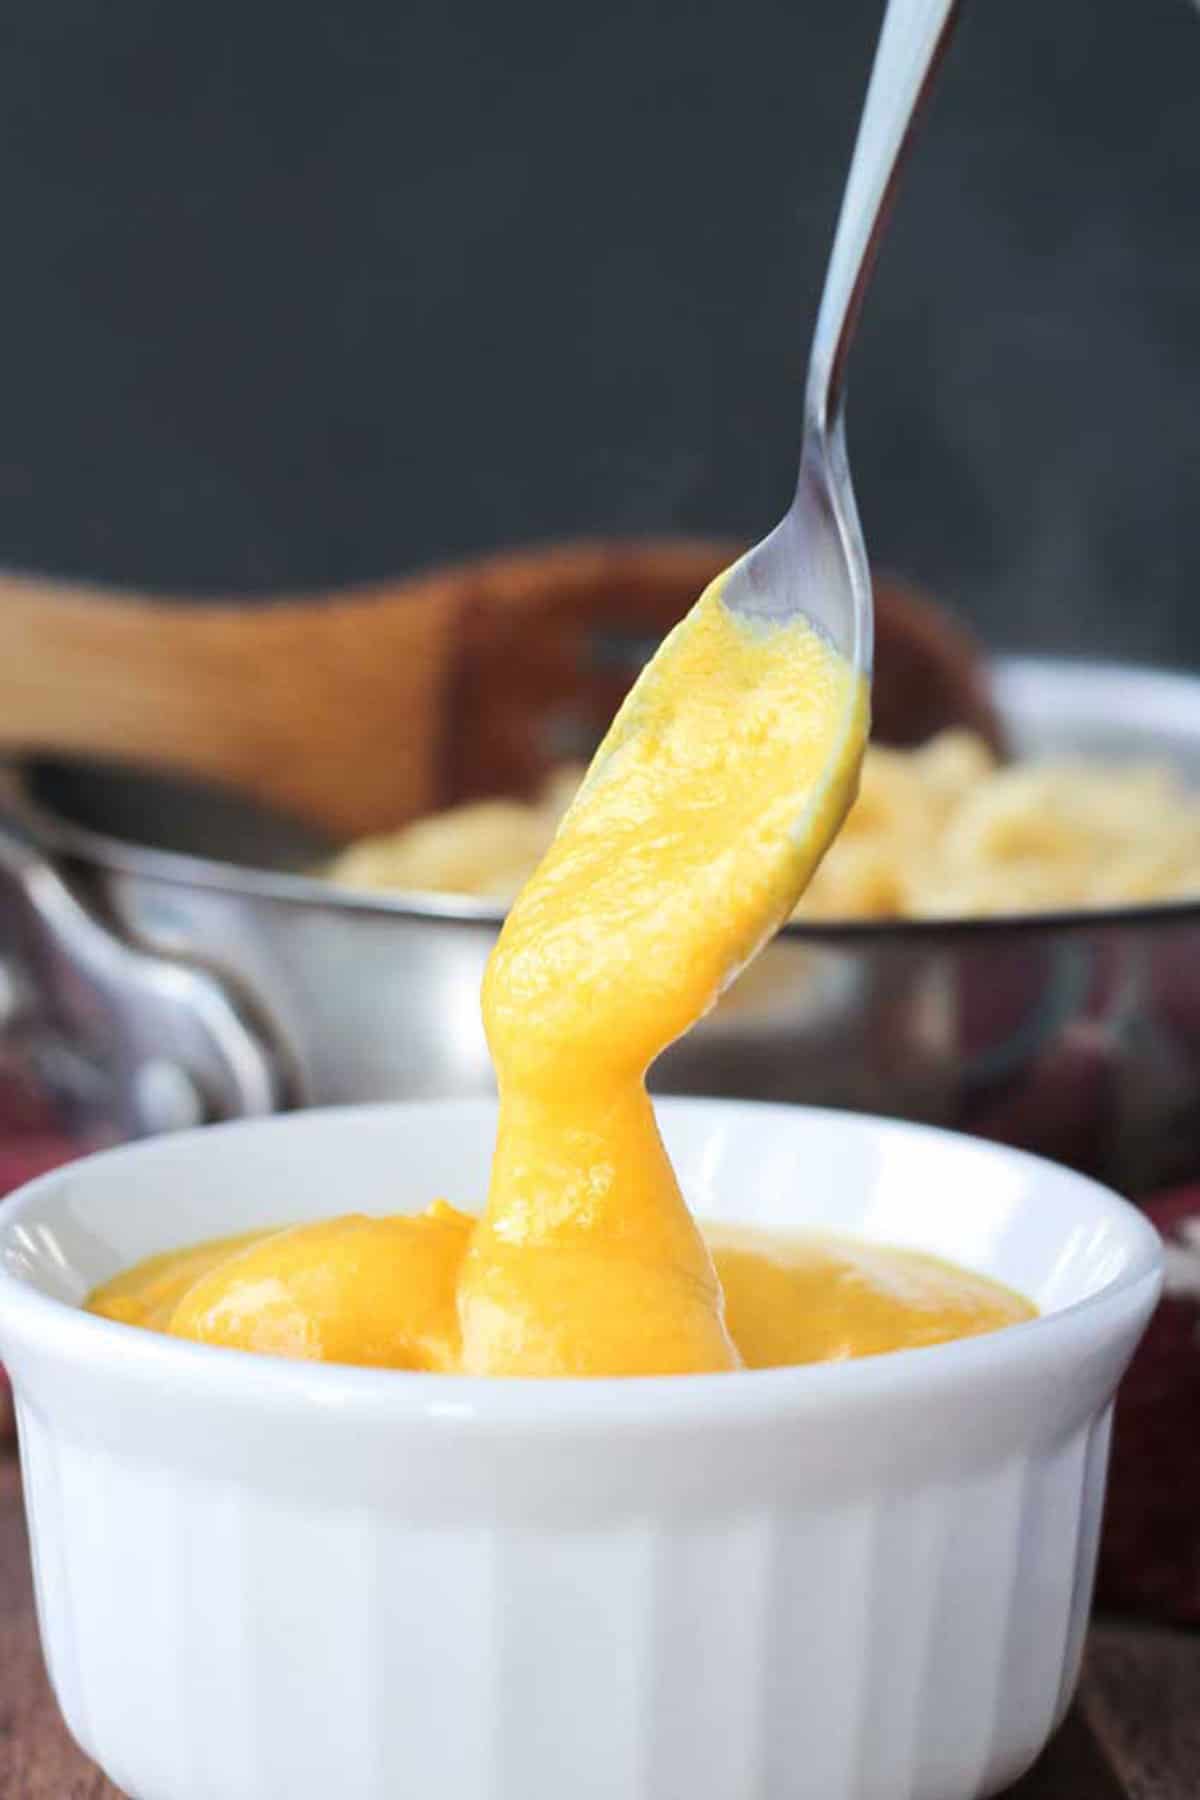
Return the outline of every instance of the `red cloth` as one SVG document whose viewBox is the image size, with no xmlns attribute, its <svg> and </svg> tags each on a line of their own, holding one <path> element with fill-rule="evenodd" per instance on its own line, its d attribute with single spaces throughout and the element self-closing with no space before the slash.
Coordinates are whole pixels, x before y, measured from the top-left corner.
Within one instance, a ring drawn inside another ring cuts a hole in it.
<svg viewBox="0 0 1200 1800">
<path fill-rule="evenodd" d="M 1144 1209 L 1169 1244 L 1167 1290 L 1120 1390 L 1099 1574 L 1099 1598 L 1105 1606 L 1187 1624 L 1200 1624 L 1200 1184 L 1155 1197 Z"/>
<path fill-rule="evenodd" d="M 0 1142 L 0 1196 L 7 1194 L 25 1183 L 71 1159 L 77 1152 L 64 1139 L 48 1135 L 42 1136 L 30 1136 L 6 1144 Z"/>
</svg>

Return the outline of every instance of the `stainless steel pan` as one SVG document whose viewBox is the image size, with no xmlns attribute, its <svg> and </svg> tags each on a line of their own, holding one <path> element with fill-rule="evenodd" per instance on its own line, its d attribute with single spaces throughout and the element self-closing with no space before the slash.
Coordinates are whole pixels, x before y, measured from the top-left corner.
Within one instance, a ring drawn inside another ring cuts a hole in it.
<svg viewBox="0 0 1200 1800">
<path fill-rule="evenodd" d="M 302 873 L 320 847 L 313 839 L 186 785 L 67 762 L 17 764 L 0 836 L 0 1026 L 8 1058 L 69 1117 L 121 1136 L 286 1106 L 487 1090 L 491 1076 L 477 1008 L 480 979 L 499 914 L 482 903 L 422 897 L 358 898 Z M 658 1090 L 773 1097 L 874 1110 L 980 1132 L 1054 1155 L 1136 1192 L 1200 1172 L 1200 904 L 994 921 L 787 928 L 707 1021 L 656 1066 Z M 1200 783 L 1200 681 L 1114 665 L 1010 659 L 994 668 L 995 694 L 1018 752 L 1074 747 L 1100 754 L 1168 756 Z"/>
</svg>

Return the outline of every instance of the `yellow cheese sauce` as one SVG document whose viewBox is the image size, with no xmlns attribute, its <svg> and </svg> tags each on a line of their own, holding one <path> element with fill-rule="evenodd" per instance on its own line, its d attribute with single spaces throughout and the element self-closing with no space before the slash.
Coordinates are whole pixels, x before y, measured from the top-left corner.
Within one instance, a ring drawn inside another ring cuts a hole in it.
<svg viewBox="0 0 1200 1800">
<path fill-rule="evenodd" d="M 150 1259 L 94 1293 L 90 1308 L 102 1316 L 207 1343 L 300 1359 L 450 1373 L 463 1367 L 455 1294 L 475 1220 L 440 1202 L 421 1215 L 384 1218 L 348 1217 L 216 1242 Z M 983 1277 L 921 1254 L 823 1234 L 786 1235 L 713 1225 L 704 1232 L 724 1296 L 726 1328 L 744 1367 L 761 1368 L 847 1359 L 975 1335 L 1033 1316 L 1033 1308 L 1021 1297 Z"/>
<path fill-rule="evenodd" d="M 993 1285 L 925 1259 L 858 1246 L 715 1243 L 717 1261 L 686 1206 L 658 1133 L 644 1078 L 653 1059 L 702 1015 L 793 908 L 853 800 L 869 722 L 866 683 L 805 624 L 746 626 L 723 606 L 718 580 L 664 644 L 619 712 L 546 856 L 510 912 L 485 974 L 482 1011 L 499 1084 L 499 1128 L 486 1209 L 477 1221 L 440 1204 L 419 1217 L 342 1219 L 152 1261 L 93 1296 L 92 1309 L 192 1339 L 305 1358 L 483 1374 L 555 1376 L 687 1373 L 859 1354 L 994 1328 L 1032 1310 Z"/>
<path fill-rule="evenodd" d="M 717 582 L 664 644 L 622 707 L 547 855 L 511 910 L 485 975 L 482 1010 L 501 1095 L 499 1129 L 487 1207 L 468 1248 L 458 1286 L 463 1369 L 472 1373 L 596 1375 L 714 1371 L 739 1366 L 710 1254 L 685 1204 L 658 1133 L 643 1079 L 652 1060 L 714 1004 L 721 991 L 790 912 L 853 799 L 869 719 L 865 683 L 804 623 L 750 630 L 724 608 Z"/>
</svg>

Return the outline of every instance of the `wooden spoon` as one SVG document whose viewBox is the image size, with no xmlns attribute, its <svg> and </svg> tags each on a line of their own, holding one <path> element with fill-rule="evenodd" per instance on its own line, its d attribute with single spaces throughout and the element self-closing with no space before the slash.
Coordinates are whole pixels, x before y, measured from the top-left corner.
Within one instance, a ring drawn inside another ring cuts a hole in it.
<svg viewBox="0 0 1200 1800">
<path fill-rule="evenodd" d="M 741 551 L 738 543 L 686 540 L 570 544 L 494 555 L 366 588 L 255 603 L 161 598 L 28 576 L 0 575 L 0 750 L 18 753 L 76 753 L 180 772 L 236 789 L 341 839 L 381 830 L 474 794 L 526 791 L 576 737 L 599 734 L 634 676 L 640 656 L 691 604 L 710 579 Z M 942 724 L 962 723 L 1000 741 L 982 663 L 970 640 L 939 611 L 904 588 L 877 581 L 876 733 L 889 742 L 915 742 Z"/>
</svg>

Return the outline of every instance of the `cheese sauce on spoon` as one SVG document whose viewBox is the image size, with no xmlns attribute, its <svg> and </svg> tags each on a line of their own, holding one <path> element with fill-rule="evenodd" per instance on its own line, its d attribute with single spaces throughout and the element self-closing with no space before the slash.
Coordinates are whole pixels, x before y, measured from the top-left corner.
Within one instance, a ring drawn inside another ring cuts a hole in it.
<svg viewBox="0 0 1200 1800">
<path fill-rule="evenodd" d="M 655 1374 L 738 1367 L 711 1258 L 681 1194 L 656 1126 L 644 1079 L 653 1059 L 702 1015 L 792 909 L 853 799 L 869 718 L 865 683 L 806 623 L 750 627 L 723 607 L 718 579 L 660 648 L 618 714 L 548 854 L 512 909 L 486 971 L 482 1010 L 501 1095 L 499 1131 L 487 1208 L 470 1245 L 458 1285 L 463 1368 L 479 1374 Z"/>
</svg>

